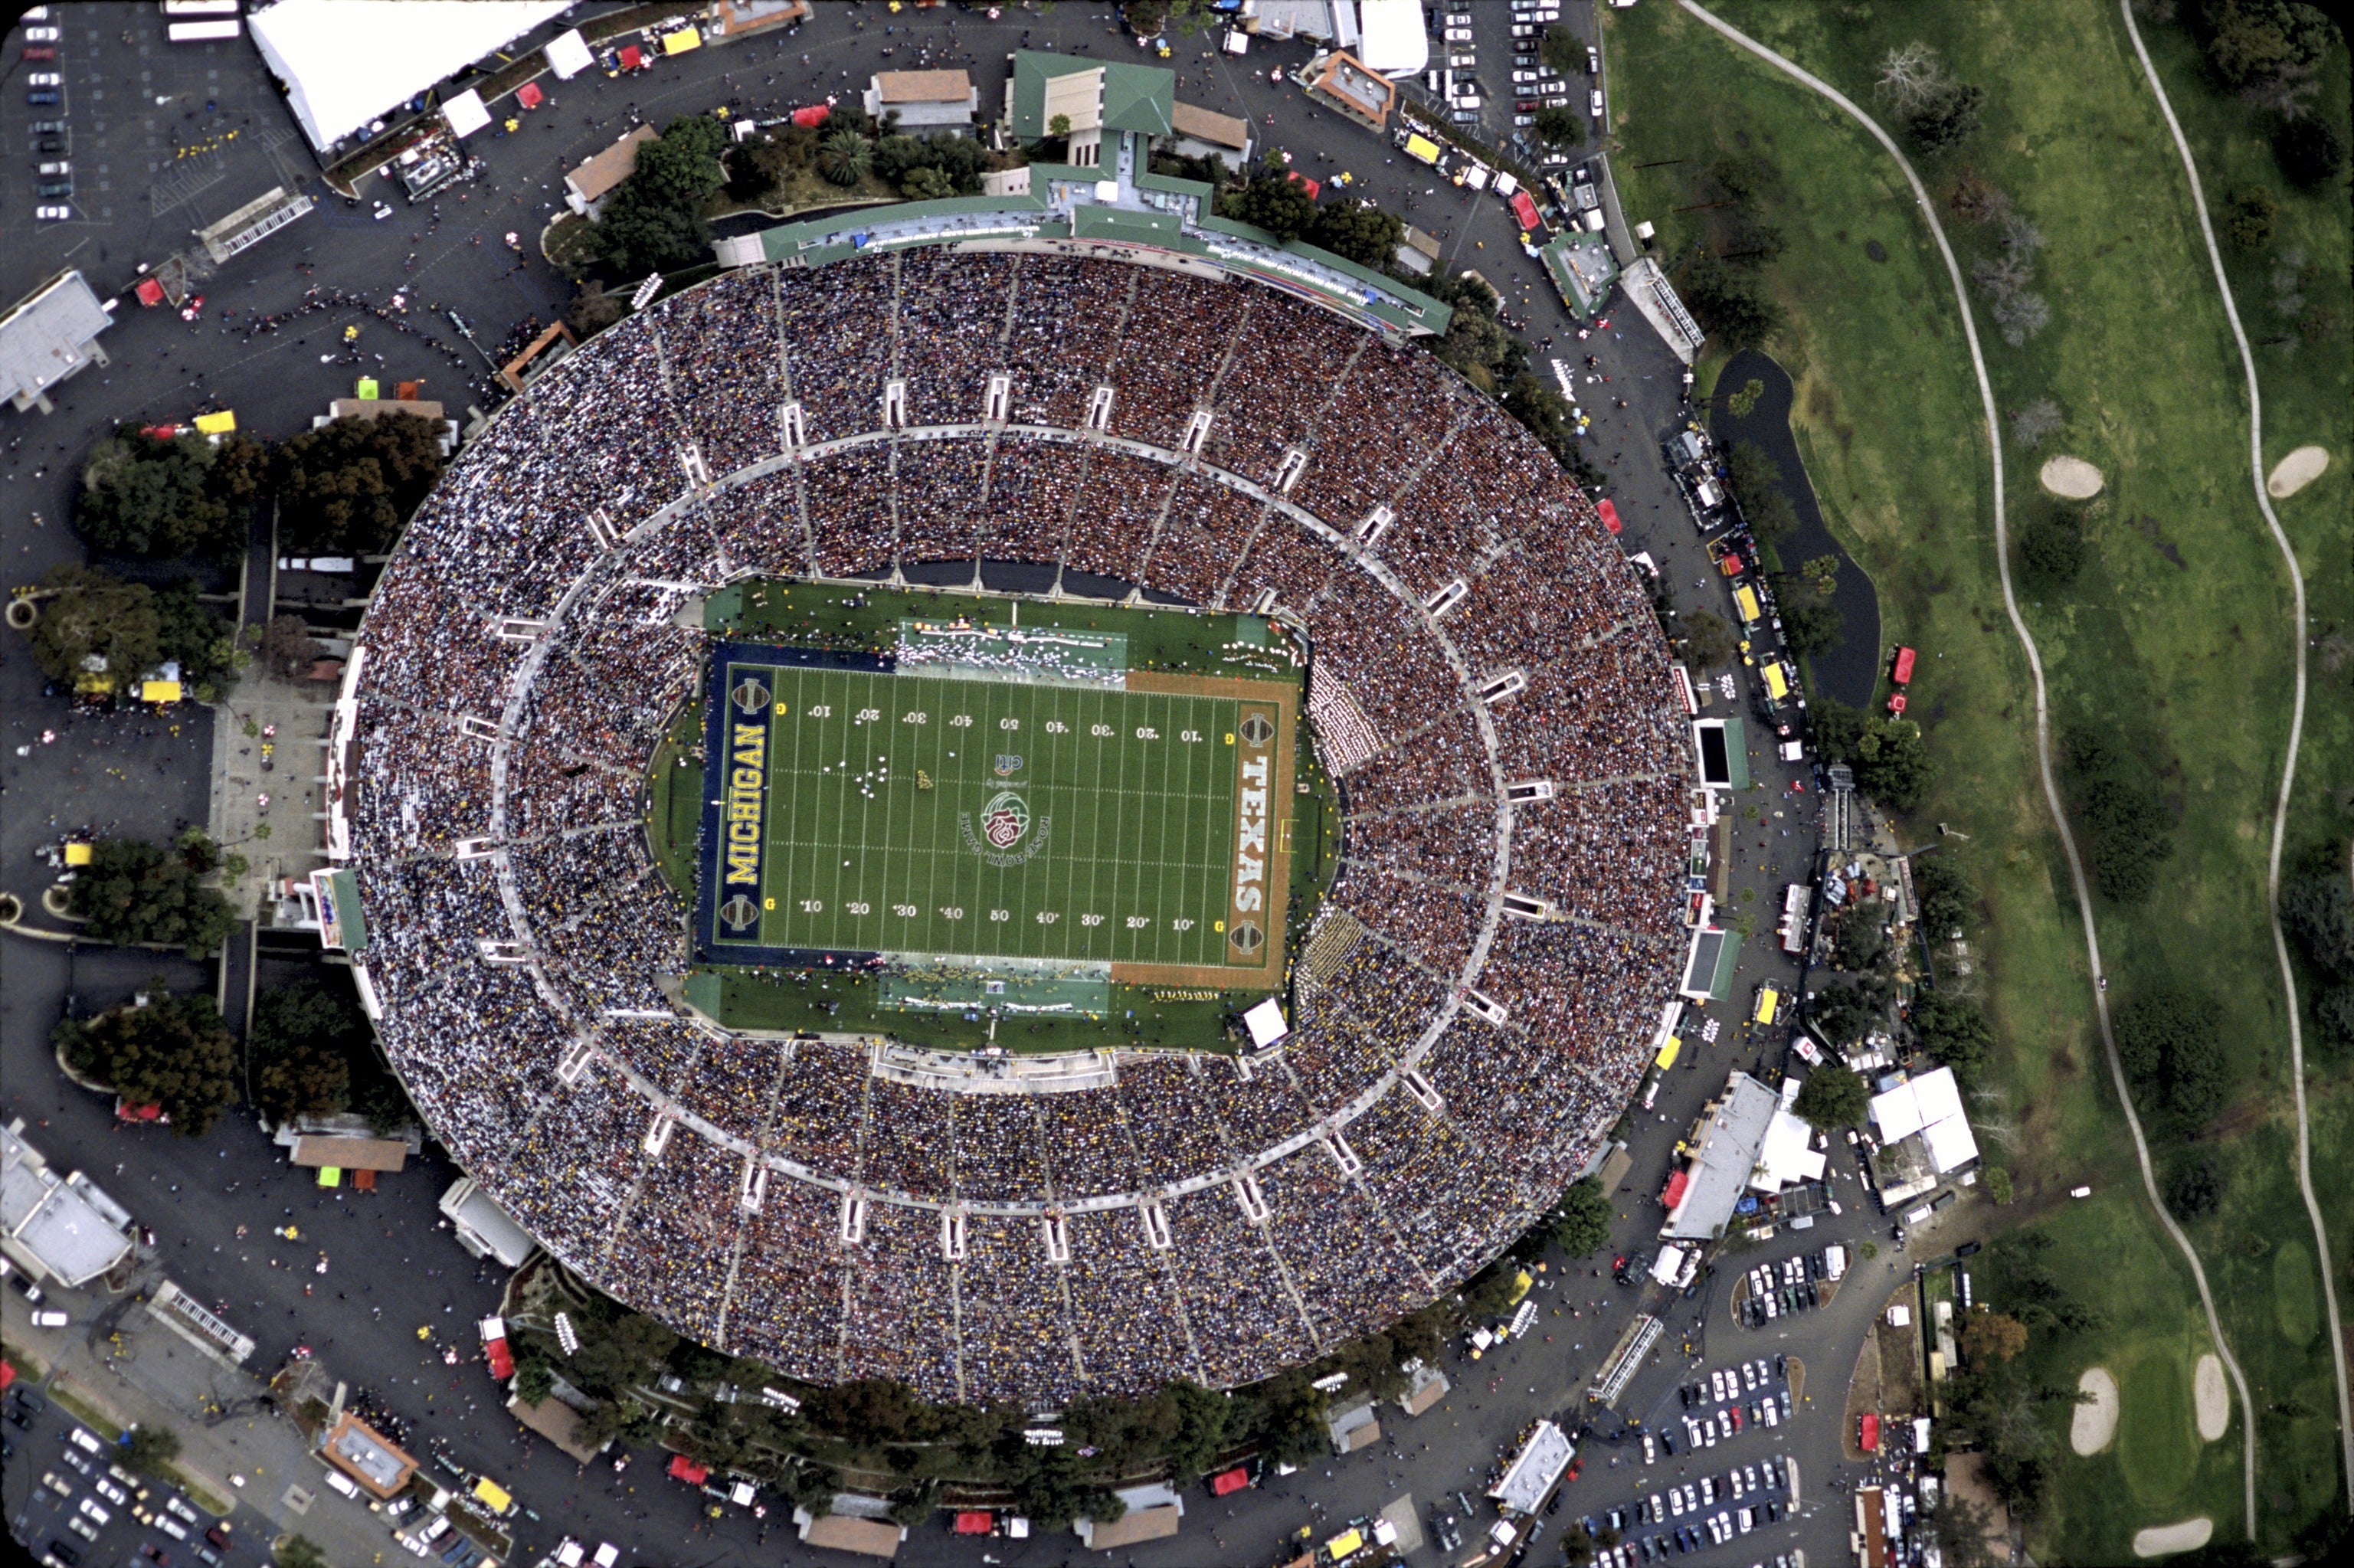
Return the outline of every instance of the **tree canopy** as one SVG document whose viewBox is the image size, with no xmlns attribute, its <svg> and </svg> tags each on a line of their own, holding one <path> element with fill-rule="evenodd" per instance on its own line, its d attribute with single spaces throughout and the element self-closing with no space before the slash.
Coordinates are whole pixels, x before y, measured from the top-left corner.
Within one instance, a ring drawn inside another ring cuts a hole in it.
<svg viewBox="0 0 2354 1568">
<path fill-rule="evenodd" d="M 160 980 L 152 982 L 144 1005 L 127 1003 L 85 1020 L 60 1019 L 51 1040 L 75 1071 L 108 1086 L 133 1105 L 160 1105 L 176 1134 L 186 1139 L 203 1136 L 237 1097 L 235 1046 L 210 995 L 170 996 Z"/>
<path fill-rule="evenodd" d="M 174 660 L 181 665 L 181 677 L 199 701 L 217 701 L 236 683 L 239 656 L 230 622 L 200 600 L 194 581 L 186 579 L 160 591 L 123 580 L 101 568 L 69 564 L 52 570 L 41 585 L 48 594 L 31 635 L 35 659 L 50 680 L 69 683 L 85 673 L 103 673 L 122 682 L 133 679 Z"/>
<path fill-rule="evenodd" d="M 1930 990 L 1917 993 L 1913 1001 L 1910 1021 L 1922 1044 L 1944 1065 L 1953 1068 L 1959 1082 L 1966 1086 L 1974 1082 L 1994 1044 L 1993 1032 L 1975 1002 L 1943 991 Z"/>
<path fill-rule="evenodd" d="M 281 538 L 295 550 L 375 554 L 387 552 L 408 519 L 441 475 L 440 429 L 432 420 L 401 412 L 375 418 L 342 418 L 291 439 L 278 448 L 275 463 Z"/>
<path fill-rule="evenodd" d="M 143 841 L 119 838 L 99 839 L 92 846 L 92 863 L 79 869 L 69 887 L 69 912 L 86 922 L 82 932 L 89 939 L 121 944 L 149 942 L 183 946 L 195 957 L 216 950 L 228 935 L 233 916 L 221 892 L 200 880 L 219 865 L 218 852 L 201 832 L 193 829 L 169 848 Z"/>
<path fill-rule="evenodd" d="M 1935 774 L 1918 725 L 1909 720 L 1860 710 L 1826 697 L 1816 700 L 1810 708 L 1810 732 L 1819 751 L 1829 760 L 1847 762 L 1853 771 L 1857 786 L 1868 795 L 1896 810 L 1909 810 L 1918 802 Z"/>
<path fill-rule="evenodd" d="M 1919 907 L 1919 924 L 1930 940 L 1943 942 L 1972 924 L 1979 893 L 1966 869 L 1949 850 L 1935 853 L 1915 853 L 1911 862 L 1913 883 Z"/>
<path fill-rule="evenodd" d="M 273 1122 L 352 1109 L 355 1064 L 370 1060 L 369 1028 L 348 980 L 310 977 L 256 995 L 247 1042 L 257 1107 Z"/>
<path fill-rule="evenodd" d="M 156 558 L 202 556 L 226 560 L 240 556 L 247 542 L 249 514 L 231 500 L 239 493 L 250 500 L 249 441 L 223 443 L 232 450 L 232 461 L 224 468 L 219 452 L 205 438 L 190 435 L 163 440 L 127 425 L 94 446 L 83 467 L 74 510 L 74 526 L 96 552 Z"/>
<path fill-rule="evenodd" d="M 1303 236 L 1309 243 L 1377 271 L 1390 267 L 1404 238 L 1405 222 L 1398 215 L 1362 203 L 1338 202 L 1318 207 Z"/>
<path fill-rule="evenodd" d="M 2219 1111 L 2230 1087 L 2230 1073 L 2221 1037 L 2221 1010 L 2211 997 L 2189 988 L 2163 984 L 2137 992 L 2115 1012 L 2114 1033 L 2120 1063 L 2137 1098 L 2147 1110 L 2161 1111 L 2176 1128 L 2190 1131 Z"/>
<path fill-rule="evenodd" d="M 1258 227 L 1287 241 L 1298 238 L 1308 228 L 1316 213 L 1315 204 L 1305 189 L 1280 164 L 1264 164 L 1254 169 L 1242 189 L 1220 192 L 1215 200 L 1217 215 Z"/>
<path fill-rule="evenodd" d="M 1827 1065 L 1815 1068 L 1805 1080 L 1792 1107 L 1793 1112 L 1821 1130 L 1861 1123 L 1869 1103 L 1869 1089 L 1861 1075 L 1842 1065 Z"/>
<path fill-rule="evenodd" d="M 640 144 L 632 173 L 610 194 L 597 223 L 596 235 L 602 258 L 625 278 L 694 266 L 708 260 L 709 228 L 703 214 L 704 204 L 724 179 L 719 156 L 726 143 L 726 128 L 714 117 L 700 114 L 673 121 L 659 136 Z"/>
<path fill-rule="evenodd" d="M 2073 729 L 2063 736 L 2062 782 L 2086 835 L 2094 883 L 2101 894 L 2118 902 L 2141 902 L 2155 889 L 2158 866 L 2173 854 L 2175 815 L 2155 779 L 2149 749 L 2112 730 L 2087 725 Z"/>
</svg>

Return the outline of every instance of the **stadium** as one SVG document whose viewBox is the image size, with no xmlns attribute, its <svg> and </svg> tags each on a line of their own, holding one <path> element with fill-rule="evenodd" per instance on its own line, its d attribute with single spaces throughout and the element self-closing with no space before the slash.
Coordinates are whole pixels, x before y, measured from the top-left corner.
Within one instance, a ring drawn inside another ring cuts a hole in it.
<svg viewBox="0 0 2354 1568">
<path fill-rule="evenodd" d="M 1274 275 L 1136 245 L 994 236 L 741 265 L 624 318 L 527 386 L 455 460 L 384 573 L 348 667 L 331 758 L 331 844 L 356 878 L 362 918 L 345 922 L 364 1000 L 418 1108 L 454 1158 L 563 1264 L 693 1339 L 814 1383 L 887 1376 L 934 1400 L 1054 1407 L 1076 1395 L 1250 1382 L 1393 1321 L 1481 1268 L 1592 1162 L 1636 1084 L 1680 967 L 1692 777 L 1683 713 L 1648 599 L 1586 501 L 1532 436 L 1374 312 L 1341 308 Z M 1271 1001 L 1281 1033 L 1238 1019 Z"/>
</svg>

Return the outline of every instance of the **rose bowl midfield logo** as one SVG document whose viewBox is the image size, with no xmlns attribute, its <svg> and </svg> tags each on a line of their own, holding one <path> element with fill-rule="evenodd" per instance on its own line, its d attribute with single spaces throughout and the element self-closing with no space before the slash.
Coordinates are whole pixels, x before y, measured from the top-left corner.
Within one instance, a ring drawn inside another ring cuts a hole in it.
<svg viewBox="0 0 2354 1568">
<path fill-rule="evenodd" d="M 960 831 L 970 848 L 992 865 L 1006 867 L 1027 863 L 1044 848 L 1051 826 L 1051 819 L 1034 816 L 1023 796 L 1011 789 L 995 792 L 982 808 L 977 823 L 971 812 L 960 813 Z"/>
<path fill-rule="evenodd" d="M 993 847 L 1002 852 L 1011 850 L 1029 830 L 1031 819 L 1027 805 L 1018 794 L 1009 790 L 1000 792 L 991 798 L 984 809 L 981 825 L 982 835 Z"/>
</svg>

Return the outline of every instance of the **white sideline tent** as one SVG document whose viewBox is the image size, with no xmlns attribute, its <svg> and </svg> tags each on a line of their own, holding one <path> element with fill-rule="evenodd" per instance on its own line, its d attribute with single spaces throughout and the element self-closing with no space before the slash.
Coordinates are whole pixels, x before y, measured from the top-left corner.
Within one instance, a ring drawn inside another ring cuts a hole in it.
<svg viewBox="0 0 2354 1568">
<path fill-rule="evenodd" d="M 1935 1171 L 1943 1175 L 1977 1159 L 1979 1152 L 1970 1131 L 1958 1086 L 1950 1067 L 1940 1067 L 1875 1096 L 1870 1103 L 1870 1115 L 1882 1142 L 1890 1145 L 1918 1133 Z"/>
<path fill-rule="evenodd" d="M 314 149 L 323 149 L 567 9 L 567 0 L 281 0 L 247 16 L 251 35 L 268 67 L 287 89 L 291 109 Z"/>
<path fill-rule="evenodd" d="M 551 70 L 560 79 L 568 79 L 594 65 L 594 56 L 578 30 L 575 27 L 549 41 L 546 50 Z"/>
<path fill-rule="evenodd" d="M 1393 81 L 1422 73 L 1429 64 L 1429 35 L 1424 5 L 1417 0 L 1359 0 L 1360 35 L 1356 54 L 1371 70 Z"/>
</svg>

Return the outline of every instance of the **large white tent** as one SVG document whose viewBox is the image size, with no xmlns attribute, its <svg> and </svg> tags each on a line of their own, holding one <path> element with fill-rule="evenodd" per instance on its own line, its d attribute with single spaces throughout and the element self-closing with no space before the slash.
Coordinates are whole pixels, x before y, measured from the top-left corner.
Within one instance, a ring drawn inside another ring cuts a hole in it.
<svg viewBox="0 0 2354 1568">
<path fill-rule="evenodd" d="M 1893 1144 L 1918 1132 L 1934 1171 L 1942 1175 L 1977 1160 L 1978 1151 L 1969 1127 L 1956 1081 L 1950 1067 L 1940 1067 L 1872 1097 L 1869 1113 L 1883 1143 Z"/>
<path fill-rule="evenodd" d="M 323 149 L 568 9 L 567 0 L 281 0 L 248 16 L 250 32 L 265 61 L 287 90 L 291 110 L 315 149 Z"/>
</svg>

